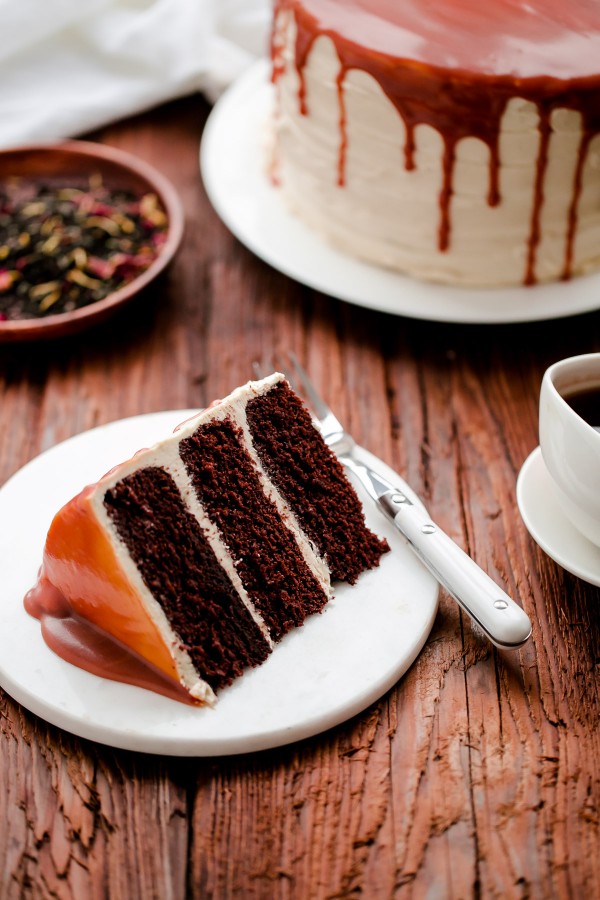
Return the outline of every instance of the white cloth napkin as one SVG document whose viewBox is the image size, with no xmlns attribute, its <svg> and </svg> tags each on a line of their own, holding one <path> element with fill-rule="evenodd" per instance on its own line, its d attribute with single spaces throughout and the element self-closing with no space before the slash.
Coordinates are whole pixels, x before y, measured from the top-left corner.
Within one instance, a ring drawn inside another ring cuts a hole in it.
<svg viewBox="0 0 600 900">
<path fill-rule="evenodd" d="M 0 148 L 35 141 L 48 141 L 75 136 L 176 97 L 202 90 L 212 102 L 254 60 L 266 54 L 272 8 L 270 0 L 0 0 L 1 41 L 0 49 Z"/>
</svg>

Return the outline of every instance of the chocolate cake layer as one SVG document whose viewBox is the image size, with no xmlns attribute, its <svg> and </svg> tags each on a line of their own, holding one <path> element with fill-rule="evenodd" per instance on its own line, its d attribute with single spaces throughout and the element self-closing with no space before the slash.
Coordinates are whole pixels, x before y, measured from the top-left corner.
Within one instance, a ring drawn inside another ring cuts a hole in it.
<svg viewBox="0 0 600 900">
<path fill-rule="evenodd" d="M 224 572 L 197 521 L 184 506 L 177 486 L 167 472 L 157 467 L 148 467 L 126 477 L 105 493 L 104 505 L 148 589 L 163 609 L 172 628 L 203 679 L 215 690 L 228 684 L 247 667 L 261 664 L 270 652 L 268 644 Z"/>
<path fill-rule="evenodd" d="M 285 525 L 274 503 L 265 496 L 260 478 L 243 444 L 241 430 L 228 418 L 201 425 L 192 436 L 181 441 L 179 450 L 200 500 L 210 518 L 218 527 L 248 594 L 269 628 L 273 639 L 278 640 L 293 627 L 302 624 L 307 615 L 322 609 L 328 598 L 308 566 L 292 534 Z"/>
<path fill-rule="evenodd" d="M 381 555 L 390 547 L 366 527 L 361 503 L 347 480 L 342 466 L 316 430 L 305 407 L 286 382 L 282 382 L 259 398 L 250 400 L 245 411 L 254 445 L 266 472 L 295 513 L 301 526 L 327 562 L 333 577 L 353 584 L 364 570 L 378 565 Z"/>
</svg>

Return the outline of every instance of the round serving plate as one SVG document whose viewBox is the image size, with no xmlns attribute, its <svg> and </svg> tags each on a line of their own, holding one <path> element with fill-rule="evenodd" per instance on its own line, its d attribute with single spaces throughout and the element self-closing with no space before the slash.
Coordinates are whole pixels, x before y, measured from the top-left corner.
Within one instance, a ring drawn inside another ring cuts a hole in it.
<svg viewBox="0 0 600 900">
<path fill-rule="evenodd" d="M 369 527 L 387 539 L 392 550 L 384 555 L 378 568 L 364 573 L 355 585 L 335 584 L 335 595 L 321 614 L 313 616 L 283 639 L 263 665 L 249 671 L 220 693 L 215 708 L 193 707 L 137 687 L 101 678 L 71 665 L 51 651 L 42 638 L 40 623 L 25 612 L 22 599 L 36 581 L 48 528 L 56 511 L 85 485 L 94 482 L 115 464 L 170 434 L 177 425 L 199 411 L 179 410 L 132 417 L 87 431 L 53 447 L 27 464 L 0 489 L 0 570 L 3 574 L 3 601 L 0 607 L 0 684 L 18 703 L 47 721 L 74 734 L 123 749 L 180 756 L 203 756 L 235 754 L 275 747 L 317 734 L 358 714 L 390 689 L 413 663 L 429 635 L 437 609 L 438 585 L 390 523 L 380 514 L 358 486 Z M 375 460 L 380 472 L 419 502 L 397 473 Z M 35 497 L 35 516 L 30 512 Z"/>
</svg>

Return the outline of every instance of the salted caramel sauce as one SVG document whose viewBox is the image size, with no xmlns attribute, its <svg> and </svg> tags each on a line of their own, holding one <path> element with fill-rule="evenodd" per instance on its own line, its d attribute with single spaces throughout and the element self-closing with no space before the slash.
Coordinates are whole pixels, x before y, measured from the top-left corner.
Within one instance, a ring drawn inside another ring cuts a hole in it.
<svg viewBox="0 0 600 900">
<path fill-rule="evenodd" d="M 510 99 L 517 97 L 536 104 L 540 134 L 524 283 L 536 283 L 536 256 L 541 234 L 540 223 L 553 110 L 565 108 L 581 114 L 582 130 L 568 216 L 567 237 L 561 277 L 570 278 L 583 171 L 591 139 L 600 132 L 600 4 L 578 0 L 488 0 L 484 4 L 470 0 L 275 0 L 275 16 L 287 9 L 294 14 L 297 28 L 295 61 L 299 82 L 298 106 L 302 115 L 310 115 L 304 72 L 315 39 L 324 34 L 334 43 L 340 62 L 337 84 L 340 126 L 337 183 L 344 186 L 348 140 L 343 84 L 348 70 L 361 69 L 373 77 L 396 108 L 405 125 L 404 166 L 409 170 L 415 168 L 415 128 L 425 124 L 435 128 L 443 139 L 443 179 L 439 199 L 438 249 L 443 252 L 450 248 L 452 227 L 451 214 L 456 148 L 461 139 L 475 136 L 489 148 L 489 184 L 487 201 L 490 206 L 501 204 L 499 142 L 502 116 Z M 277 82 L 285 70 L 282 48 L 272 41 L 273 81 Z"/>
<path fill-rule="evenodd" d="M 43 639 L 53 652 L 69 663 L 100 677 L 144 688 L 181 702 L 194 705 L 194 700 L 186 690 L 104 632 L 78 617 L 64 595 L 42 574 L 36 585 L 26 595 L 24 603 L 27 612 L 40 621 Z"/>
<path fill-rule="evenodd" d="M 111 543 L 99 524 L 91 507 L 93 485 L 86 488 L 62 508 L 54 518 L 47 536 L 42 565 L 37 583 L 24 600 L 25 609 L 40 621 L 45 642 L 59 656 L 69 662 L 102 677 L 143 687 L 190 704 L 196 702 L 181 685 L 169 650 L 136 591 L 124 573 Z"/>
</svg>

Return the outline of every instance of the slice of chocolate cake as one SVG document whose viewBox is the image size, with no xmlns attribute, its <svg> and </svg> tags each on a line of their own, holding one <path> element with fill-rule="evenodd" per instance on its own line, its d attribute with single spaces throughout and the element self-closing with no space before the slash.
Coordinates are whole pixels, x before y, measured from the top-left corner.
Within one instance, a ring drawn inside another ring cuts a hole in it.
<svg viewBox="0 0 600 900">
<path fill-rule="evenodd" d="M 26 608 L 41 620 L 45 641 L 63 657 L 100 675 L 148 687 L 194 703 L 213 703 L 217 692 L 249 667 L 263 663 L 277 641 L 309 615 L 321 610 L 330 596 L 330 575 L 354 583 L 362 571 L 377 565 L 387 545 L 366 528 L 361 504 L 333 453 L 328 449 L 303 405 L 280 373 L 256 382 L 251 382 L 179 427 L 173 435 L 113 469 L 97 483 L 85 489 L 57 513 L 48 533 L 38 585 L 26 597 Z"/>
</svg>

